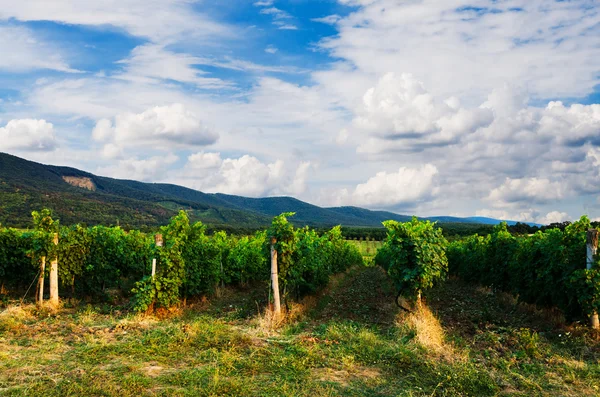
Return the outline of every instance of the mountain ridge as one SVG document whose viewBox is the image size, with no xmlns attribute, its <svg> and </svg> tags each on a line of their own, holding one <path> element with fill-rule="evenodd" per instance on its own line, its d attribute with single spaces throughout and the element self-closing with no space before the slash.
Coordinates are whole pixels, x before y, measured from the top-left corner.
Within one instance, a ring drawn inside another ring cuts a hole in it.
<svg viewBox="0 0 600 397">
<path fill-rule="evenodd" d="M 71 167 L 46 165 L 20 158 L 16 156 L 0 152 L 0 223 L 9 226 L 24 227 L 29 224 L 31 211 L 46 208 L 52 209 L 64 225 L 77 223 L 114 225 L 118 224 L 128 227 L 152 227 L 164 224 L 180 209 L 188 210 L 193 220 L 200 220 L 207 224 L 246 228 L 265 227 L 273 217 L 283 212 L 296 212 L 293 223 L 318 227 L 338 225 L 357 227 L 381 227 L 381 221 L 388 220 L 407 221 L 413 217 L 385 211 L 375 211 L 353 206 L 324 208 L 288 196 L 276 197 L 252 198 L 218 193 L 206 193 L 174 184 L 162 183 L 150 183 L 105 177 Z M 470 218 L 441 217 L 423 218 L 443 223 L 479 223 Z M 487 222 L 498 221 L 485 218 Z"/>
</svg>

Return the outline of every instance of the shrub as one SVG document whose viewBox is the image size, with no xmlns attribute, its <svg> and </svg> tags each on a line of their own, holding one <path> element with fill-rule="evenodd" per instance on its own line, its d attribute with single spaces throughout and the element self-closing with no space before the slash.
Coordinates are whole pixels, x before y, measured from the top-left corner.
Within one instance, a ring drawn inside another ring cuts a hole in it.
<svg viewBox="0 0 600 397">
<path fill-rule="evenodd" d="M 429 221 L 419 221 L 416 217 L 410 222 L 402 223 L 394 221 L 387 221 L 383 223 L 389 232 L 381 253 L 376 260 L 389 274 L 405 297 L 419 299 L 422 291 L 432 287 L 437 282 L 445 278 L 448 270 L 448 262 L 446 256 L 445 249 L 447 242 L 442 234 L 442 230 Z"/>
</svg>

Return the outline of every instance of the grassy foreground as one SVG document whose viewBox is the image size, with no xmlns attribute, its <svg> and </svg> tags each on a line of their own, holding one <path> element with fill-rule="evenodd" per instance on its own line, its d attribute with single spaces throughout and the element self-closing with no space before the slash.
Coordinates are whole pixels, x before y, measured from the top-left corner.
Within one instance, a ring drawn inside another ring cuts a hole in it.
<svg viewBox="0 0 600 397">
<path fill-rule="evenodd" d="M 274 329 L 272 322 L 257 310 L 265 305 L 264 288 L 241 291 L 225 290 L 220 298 L 196 303 L 162 318 L 133 315 L 100 307 L 77 305 L 53 313 L 33 306 L 9 306 L 0 313 L 0 396 L 224 396 L 486 396 L 490 395 L 521 396 L 600 396 L 600 345 L 598 335 L 580 328 L 567 328 L 549 315 L 517 304 L 509 297 L 470 287 L 453 280 L 431 292 L 422 311 L 416 314 L 400 314 L 393 303 L 394 293 L 385 274 L 379 268 L 360 268 L 335 278 L 326 291 L 291 308 L 285 323 Z"/>
</svg>

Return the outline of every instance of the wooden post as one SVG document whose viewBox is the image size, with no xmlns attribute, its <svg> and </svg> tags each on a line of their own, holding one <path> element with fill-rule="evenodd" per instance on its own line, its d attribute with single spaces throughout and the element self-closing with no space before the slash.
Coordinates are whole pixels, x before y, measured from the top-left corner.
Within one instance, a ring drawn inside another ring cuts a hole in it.
<svg viewBox="0 0 600 397">
<path fill-rule="evenodd" d="M 598 230 L 594 229 L 587 230 L 587 243 L 586 262 L 586 266 L 589 271 L 594 265 L 595 258 L 597 253 L 598 241 Z M 590 318 L 590 324 L 593 329 L 600 329 L 600 324 L 598 312 L 593 312 Z"/>
<path fill-rule="evenodd" d="M 45 270 L 46 258 L 45 256 L 41 258 L 40 273 L 38 280 L 38 292 L 37 301 L 39 305 L 43 304 L 44 284 L 45 274 Z"/>
<path fill-rule="evenodd" d="M 274 297 L 274 311 L 276 315 L 280 315 L 281 313 L 280 296 L 279 292 L 278 277 L 277 254 L 275 247 L 276 242 L 277 242 L 276 238 L 272 237 L 271 240 L 271 271 L 272 285 Z"/>
<path fill-rule="evenodd" d="M 58 258 L 56 257 L 51 261 L 50 278 L 50 303 L 55 306 L 58 306 L 59 301 L 58 280 Z M 54 233 L 54 244 L 58 246 L 58 233 Z"/>
<path fill-rule="evenodd" d="M 163 241 L 162 234 L 155 234 L 155 245 L 158 247 L 162 247 L 163 243 Z M 154 279 L 156 272 L 156 258 L 153 258 L 152 263 L 152 278 Z"/>
</svg>

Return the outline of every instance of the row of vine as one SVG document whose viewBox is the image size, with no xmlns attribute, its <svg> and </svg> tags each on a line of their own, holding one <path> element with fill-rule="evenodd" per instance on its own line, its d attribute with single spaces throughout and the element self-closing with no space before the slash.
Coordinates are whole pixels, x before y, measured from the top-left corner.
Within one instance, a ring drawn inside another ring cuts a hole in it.
<svg viewBox="0 0 600 397">
<path fill-rule="evenodd" d="M 508 232 L 506 222 L 495 227 L 493 233 L 485 237 L 475 236 L 451 243 L 447 251 L 451 274 L 455 274 L 464 280 L 475 282 L 518 295 L 519 299 L 525 302 L 561 309 L 569 318 L 588 315 L 600 309 L 600 271 L 597 265 L 590 270 L 586 270 L 586 233 L 590 226 L 590 220 L 584 216 L 580 220 L 569 225 L 563 231 L 557 228 L 538 232 L 530 236 L 515 236 Z"/>
<path fill-rule="evenodd" d="M 279 254 L 280 282 L 284 299 L 294 298 L 312 292 L 326 284 L 330 275 L 362 262 L 362 255 L 344 239 L 338 226 L 322 234 L 308 228 L 294 228 L 287 220 L 291 213 L 283 214 L 275 218 L 270 228 L 250 236 L 231 236 L 222 231 L 209 236 L 203 223 L 191 224 L 186 213 L 182 211 L 160 230 L 164 240 L 164 246 L 157 247 L 152 236 L 138 231 L 125 231 L 117 227 L 98 226 L 90 228 L 79 226 L 59 227 L 58 221 L 53 220 L 49 211 L 45 210 L 34 214 L 34 231 L 21 232 L 14 229 L 0 228 L 0 294 L 5 288 L 18 289 L 30 283 L 38 270 L 41 257 L 58 258 L 60 288 L 73 296 L 103 298 L 118 296 L 130 297 L 133 308 L 140 311 L 176 305 L 181 299 L 213 293 L 219 285 L 236 285 L 254 282 L 269 282 L 270 237 L 278 238 L 276 248 Z M 156 276 L 151 277 L 151 264 L 154 257 L 157 264 Z M 54 233 L 59 233 L 59 243 L 56 247 L 52 242 Z"/>
<path fill-rule="evenodd" d="M 477 235 L 448 243 L 439 228 L 435 228 L 431 222 L 414 219 L 410 222 L 402 223 L 393 221 L 383 222 L 388 231 L 387 238 L 375 259 L 376 263 L 384 268 L 395 282 L 400 294 L 410 299 L 419 300 L 422 291 L 445 279 L 448 274 L 458 276 L 464 281 L 489 286 L 495 289 L 516 294 L 521 301 L 561 309 L 570 319 L 600 311 L 600 266 L 596 265 L 586 270 L 586 233 L 591 226 L 588 218 L 584 217 L 563 229 L 555 228 L 537 232 L 529 236 L 515 236 L 508 231 L 506 222 L 496 226 L 491 234 L 484 237 Z"/>
</svg>

